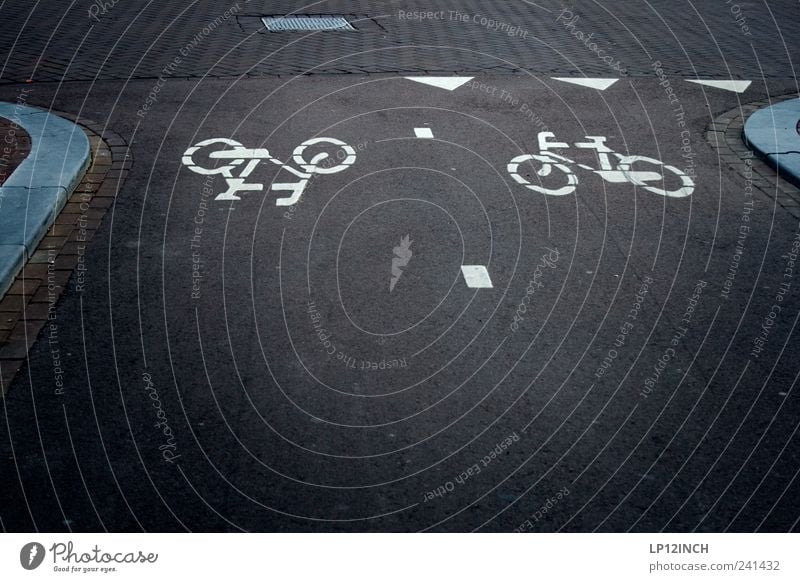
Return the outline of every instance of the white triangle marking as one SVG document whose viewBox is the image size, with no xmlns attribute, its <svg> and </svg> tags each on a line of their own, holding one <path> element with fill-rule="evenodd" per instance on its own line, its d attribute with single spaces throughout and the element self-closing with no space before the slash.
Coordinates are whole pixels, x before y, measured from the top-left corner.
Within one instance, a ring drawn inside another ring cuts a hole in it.
<svg viewBox="0 0 800 582">
<path fill-rule="evenodd" d="M 618 81 L 620 79 L 614 78 L 592 78 L 552 77 L 553 80 L 575 84 L 600 90 L 604 90 L 608 88 Z"/>
<path fill-rule="evenodd" d="M 748 88 L 752 81 L 719 80 L 686 79 L 689 82 L 699 84 L 726 90 L 733 91 L 737 93 L 743 93 Z"/>
<path fill-rule="evenodd" d="M 452 91 L 473 79 L 475 77 L 444 77 L 426 76 L 418 77 L 414 76 L 412 77 L 404 77 L 405 79 Z"/>
</svg>

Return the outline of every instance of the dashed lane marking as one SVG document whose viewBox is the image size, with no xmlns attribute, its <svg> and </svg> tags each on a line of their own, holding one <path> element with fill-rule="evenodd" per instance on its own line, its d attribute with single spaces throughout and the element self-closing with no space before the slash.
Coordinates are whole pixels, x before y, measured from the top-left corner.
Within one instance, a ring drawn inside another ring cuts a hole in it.
<svg viewBox="0 0 800 582">
<path fill-rule="evenodd" d="M 467 286 L 471 288 L 493 288 L 492 282 L 486 267 L 481 265 L 462 265 L 461 269 Z"/>
</svg>

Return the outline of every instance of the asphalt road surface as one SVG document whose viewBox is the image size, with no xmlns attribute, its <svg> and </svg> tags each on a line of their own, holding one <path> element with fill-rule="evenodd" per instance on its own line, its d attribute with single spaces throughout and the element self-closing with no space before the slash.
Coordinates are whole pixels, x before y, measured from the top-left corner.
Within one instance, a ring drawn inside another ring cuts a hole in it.
<svg viewBox="0 0 800 582">
<path fill-rule="evenodd" d="M 741 4 L 754 35 L 746 35 L 724 1 L 696 18 L 692 6 L 588 6 L 573 28 L 591 34 L 629 70 L 616 72 L 556 19 L 563 7 L 545 2 L 547 24 L 530 2 L 499 9 L 474 1 L 462 10 L 530 31 L 523 39 L 472 21 L 468 34 L 477 66 L 465 66 L 465 47 L 414 48 L 386 24 L 374 59 L 357 71 L 296 76 L 292 68 L 328 62 L 317 36 L 259 56 L 256 70 L 249 66 L 252 49 L 230 48 L 229 21 L 207 28 L 225 7 L 203 5 L 163 22 L 140 5 L 140 14 L 166 37 L 115 33 L 132 7 L 121 2 L 93 22 L 86 2 L 47 34 L 85 18 L 93 42 L 129 44 L 90 55 L 77 48 L 83 30 L 51 37 L 69 47 L 43 81 L 25 65 L 52 49 L 34 34 L 30 51 L 3 40 L 9 55 L 0 98 L 12 102 L 22 87 L 33 87 L 27 103 L 103 121 L 130 142 L 131 175 L 87 250 L 84 285 L 71 281 L 55 312 L 63 389 L 56 387 L 52 337 L 40 337 L 1 405 L 0 524 L 5 531 L 796 531 L 800 526 L 797 376 L 800 288 L 794 258 L 800 249 L 799 221 L 745 178 L 740 163 L 720 158 L 703 136 L 714 117 L 744 104 L 797 92 L 792 65 L 790 18 L 797 3 Z M 346 13 L 380 16 L 418 9 L 393 2 L 360 4 Z M 753 81 L 742 93 L 685 81 L 698 78 Z M 279 43 L 239 18 L 235 29 L 252 43 Z M 240 14 L 279 14 L 280 3 L 244 2 Z M 551 77 L 619 78 L 602 90 Z M 462 77 L 446 88 L 404 78 L 431 74 Z M 202 33 L 189 58 L 162 74 L 197 30 Z M 95 69 L 71 70 L 68 60 L 73 51 Z M 323 3 L 299 12 L 334 13 L 345 9 Z M 20 1 L 5 10 L 37 14 Z M 702 61 L 702 76 L 683 62 Z M 137 72 L 135 59 L 157 73 Z M 170 49 L 148 50 L 170 38 Z M 494 71 L 487 61 L 512 65 Z"/>
</svg>

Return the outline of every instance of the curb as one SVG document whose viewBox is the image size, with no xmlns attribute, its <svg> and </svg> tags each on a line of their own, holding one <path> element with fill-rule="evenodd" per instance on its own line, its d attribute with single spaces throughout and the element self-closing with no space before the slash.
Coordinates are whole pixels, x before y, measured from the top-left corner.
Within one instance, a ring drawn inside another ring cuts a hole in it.
<svg viewBox="0 0 800 582">
<path fill-rule="evenodd" d="M 80 180 L 90 161 L 89 141 L 81 128 L 75 124 L 49 112 L 16 103 L 0 102 L 0 114 L 25 130 L 31 138 L 31 151 L 0 188 L 0 298 L 8 291 L 16 275 L 31 256 Z"/>
<path fill-rule="evenodd" d="M 752 152 L 745 143 L 744 128 L 747 120 L 760 110 L 771 105 L 788 100 L 795 99 L 797 95 L 788 95 L 770 99 L 770 101 L 758 101 L 737 107 L 718 116 L 706 127 L 705 138 L 708 143 L 717 153 L 720 164 L 725 163 L 736 171 L 756 189 L 775 201 L 782 209 L 796 219 L 800 220 L 800 189 L 778 174 L 766 161 L 754 156 Z"/>
<path fill-rule="evenodd" d="M 87 271 L 85 256 L 94 234 L 99 228 L 108 210 L 113 208 L 117 197 L 128 175 L 133 162 L 127 141 L 103 124 L 60 112 L 58 116 L 73 121 L 85 135 L 90 146 L 91 163 L 64 207 L 25 264 L 0 302 L 0 401 L 4 397 L 18 371 L 22 369 L 29 351 L 38 337 L 47 335 L 48 346 L 54 359 L 54 378 L 57 390 L 59 382 L 60 356 L 57 334 L 59 325 L 57 308 L 60 297 L 68 287 L 74 292 L 83 293 L 86 285 L 91 282 L 91 273 Z"/>
<path fill-rule="evenodd" d="M 800 135 L 798 131 L 798 120 L 800 120 L 800 99 L 794 98 L 776 104 L 772 104 L 755 112 L 749 117 L 744 125 L 743 134 L 745 143 L 777 170 L 781 174 L 796 185 L 800 185 Z"/>
</svg>

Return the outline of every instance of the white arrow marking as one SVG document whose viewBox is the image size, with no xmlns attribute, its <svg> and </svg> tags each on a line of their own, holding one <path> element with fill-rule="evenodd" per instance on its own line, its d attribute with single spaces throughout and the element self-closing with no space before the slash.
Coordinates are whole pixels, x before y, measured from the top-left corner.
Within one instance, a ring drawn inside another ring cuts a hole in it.
<svg viewBox="0 0 800 582">
<path fill-rule="evenodd" d="M 558 77 L 560 78 L 552 77 L 553 80 L 580 85 L 583 86 L 600 90 L 604 90 L 608 88 L 619 80 L 616 78 L 586 78 Z"/>
<path fill-rule="evenodd" d="M 735 92 L 738 93 L 743 93 L 748 88 L 752 81 L 719 80 L 686 79 L 689 82 Z"/>
<path fill-rule="evenodd" d="M 430 128 L 415 128 L 414 131 L 417 138 L 431 139 L 435 137 L 434 136 Z"/>
<path fill-rule="evenodd" d="M 461 269 L 467 286 L 471 288 L 493 288 L 493 284 L 486 268 L 481 265 L 462 265 Z"/>
<path fill-rule="evenodd" d="M 415 76 L 413 77 L 404 77 L 405 79 L 452 91 L 473 79 L 475 77 L 443 77 L 425 76 L 419 77 Z"/>
</svg>

